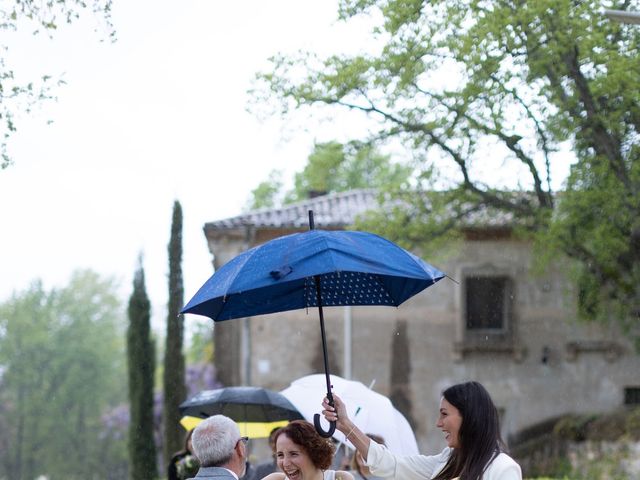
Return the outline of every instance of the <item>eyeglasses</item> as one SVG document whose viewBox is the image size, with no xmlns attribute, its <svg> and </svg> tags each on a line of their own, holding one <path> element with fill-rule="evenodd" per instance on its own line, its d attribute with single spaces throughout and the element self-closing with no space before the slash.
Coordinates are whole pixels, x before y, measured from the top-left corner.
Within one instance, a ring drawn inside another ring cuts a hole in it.
<svg viewBox="0 0 640 480">
<path fill-rule="evenodd" d="M 245 445 L 248 443 L 249 439 L 249 437 L 245 436 L 239 438 L 238 442 L 242 441 Z"/>
</svg>

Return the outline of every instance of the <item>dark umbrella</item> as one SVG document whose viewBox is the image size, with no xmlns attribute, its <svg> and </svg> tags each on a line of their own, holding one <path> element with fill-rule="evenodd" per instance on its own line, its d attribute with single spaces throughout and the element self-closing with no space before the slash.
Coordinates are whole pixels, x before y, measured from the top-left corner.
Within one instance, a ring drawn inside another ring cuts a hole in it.
<svg viewBox="0 0 640 480">
<path fill-rule="evenodd" d="M 204 315 L 218 321 L 318 306 L 319 312 L 328 400 L 332 401 L 322 306 L 373 305 L 398 306 L 406 300 L 443 278 L 445 274 L 394 243 L 375 234 L 355 231 L 327 231 L 314 229 L 313 214 L 310 210 L 309 215 L 310 231 L 280 237 L 242 253 L 221 267 L 199 290 L 181 312 Z M 336 429 L 333 422 L 329 432 L 324 432 L 320 425 L 320 418 L 317 414 L 314 419 L 318 432 L 325 437 L 331 436 Z"/>
<path fill-rule="evenodd" d="M 303 419 L 302 415 L 290 401 L 280 393 L 260 387 L 237 386 L 203 391 L 179 405 L 180 412 L 183 416 L 198 419 L 203 419 L 216 414 L 222 414 L 231 418 L 250 431 L 258 431 L 262 432 L 260 436 L 267 436 L 272 428 L 283 425 L 292 420 Z"/>
</svg>

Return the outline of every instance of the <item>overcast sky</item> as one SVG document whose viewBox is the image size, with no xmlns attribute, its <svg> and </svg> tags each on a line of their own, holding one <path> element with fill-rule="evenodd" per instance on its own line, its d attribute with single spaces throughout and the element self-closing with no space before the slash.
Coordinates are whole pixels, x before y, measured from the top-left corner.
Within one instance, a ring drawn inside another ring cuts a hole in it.
<svg viewBox="0 0 640 480">
<path fill-rule="evenodd" d="M 114 2 L 113 19 L 118 41 L 111 43 L 106 32 L 95 32 L 96 20 L 87 14 L 70 27 L 62 27 L 52 39 L 34 34 L 28 24 L 14 33 L 2 32 L 8 47 L 6 62 L 25 81 L 47 73 L 67 82 L 55 90 L 58 99 L 17 120 L 18 131 L 9 144 L 15 164 L 0 172 L 0 301 L 27 288 L 36 277 L 48 288 L 65 285 L 74 269 L 89 268 L 119 281 L 123 300 L 128 298 L 139 252 L 143 255 L 155 326 L 162 326 L 166 316 L 167 290 L 167 247 L 174 199 L 182 202 L 184 221 L 183 228 L 185 301 L 189 300 L 212 273 L 211 259 L 202 230 L 204 223 L 240 214 L 252 191 L 274 169 L 284 170 L 286 181 L 304 166 L 315 141 L 346 140 L 362 135 L 365 125 L 343 110 L 318 125 L 319 114 L 301 121 L 271 117 L 264 122 L 248 111 L 248 91 L 257 72 L 267 68 L 269 56 L 309 49 L 323 56 L 339 52 L 351 53 L 372 49 L 367 18 L 346 24 L 336 23 L 337 0 L 246 0 L 242 2 L 215 0 L 139 0 Z M 518 181 L 518 173 L 502 168 L 502 157 L 494 152 L 482 159 L 481 170 L 494 178 L 500 171 L 508 183 Z M 553 178 L 563 179 L 570 161 L 553 164 L 564 170 Z"/>
<path fill-rule="evenodd" d="M 131 280 L 139 251 L 144 252 L 147 288 L 153 304 L 155 324 L 163 321 L 167 309 L 167 250 L 173 201 L 181 201 L 184 217 L 184 270 L 186 302 L 212 273 L 211 260 L 202 231 L 203 223 L 239 214 L 252 189 L 274 168 L 284 169 L 288 176 L 303 166 L 315 140 L 341 139 L 339 130 L 293 131 L 278 118 L 262 123 L 247 111 L 247 91 L 256 72 L 266 66 L 266 58 L 276 53 L 308 49 L 326 53 L 357 45 L 360 30 L 335 27 L 336 1 L 283 0 L 230 2 L 211 0 L 138 0 L 114 3 L 113 20 L 119 41 L 110 44 L 104 34 L 94 32 L 95 22 L 87 15 L 73 26 L 61 29 L 52 40 L 32 35 L 29 27 L 8 36 L 7 64 L 25 78 L 42 74 L 62 75 L 67 84 L 56 89 L 58 100 L 18 120 L 19 131 L 9 141 L 15 164 L 0 172 L 0 271 L 0 301 L 26 288 L 33 279 L 41 278 L 47 288 L 65 285 L 72 271 L 87 267 L 120 281 L 124 301 L 131 292 Z"/>
</svg>

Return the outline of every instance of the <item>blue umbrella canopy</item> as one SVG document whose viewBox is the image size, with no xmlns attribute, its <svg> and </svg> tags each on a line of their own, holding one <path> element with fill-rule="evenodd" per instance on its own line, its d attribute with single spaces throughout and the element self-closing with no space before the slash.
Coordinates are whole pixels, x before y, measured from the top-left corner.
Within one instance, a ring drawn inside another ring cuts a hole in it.
<svg viewBox="0 0 640 480">
<path fill-rule="evenodd" d="M 198 291 L 181 312 L 207 316 L 217 321 L 319 306 L 374 305 L 398 306 L 406 300 L 442 279 L 445 274 L 389 240 L 369 232 L 312 230 L 277 238 L 242 253 L 220 268 Z M 320 283 L 321 303 L 315 283 L 316 277 Z"/>
<path fill-rule="evenodd" d="M 204 315 L 218 321 L 313 307 L 318 307 L 323 351 L 328 401 L 333 405 L 330 381 L 323 313 L 323 306 L 340 306 L 377 305 L 396 306 L 445 277 L 444 273 L 389 240 L 369 232 L 315 230 L 313 224 L 313 212 L 309 211 L 310 230 L 277 238 L 242 253 L 220 268 L 198 291 L 181 312 Z M 330 430 L 326 433 L 320 424 L 320 417 L 317 413 L 314 418 L 316 430 L 324 437 L 330 437 L 335 430 L 335 422 L 331 422 Z"/>
</svg>

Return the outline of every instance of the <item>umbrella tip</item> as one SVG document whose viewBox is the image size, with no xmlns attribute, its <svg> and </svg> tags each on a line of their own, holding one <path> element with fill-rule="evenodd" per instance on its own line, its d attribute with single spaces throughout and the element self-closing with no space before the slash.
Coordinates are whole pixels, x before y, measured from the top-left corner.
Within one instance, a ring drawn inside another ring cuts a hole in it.
<svg viewBox="0 0 640 480">
<path fill-rule="evenodd" d="M 309 229 L 312 230 L 315 228 L 314 223 L 314 221 L 313 210 L 308 210 L 309 220 Z"/>
<path fill-rule="evenodd" d="M 459 281 L 458 281 L 446 274 L 445 273 L 445 277 L 448 278 L 455 283 L 459 285 L 460 284 Z"/>
</svg>

